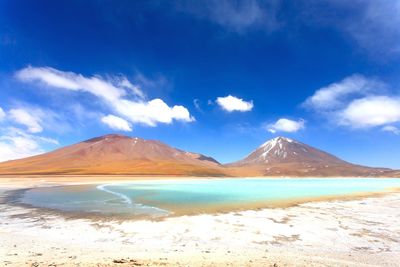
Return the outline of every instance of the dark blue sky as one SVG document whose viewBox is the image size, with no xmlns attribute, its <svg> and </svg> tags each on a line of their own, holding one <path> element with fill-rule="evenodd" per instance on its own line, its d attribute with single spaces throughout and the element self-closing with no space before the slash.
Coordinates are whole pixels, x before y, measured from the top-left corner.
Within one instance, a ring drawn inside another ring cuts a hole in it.
<svg viewBox="0 0 400 267">
<path fill-rule="evenodd" d="M 95 136 L 115 132 L 151 139 L 157 139 L 179 148 L 204 153 L 224 162 L 238 160 L 266 140 L 279 135 L 288 136 L 323 149 L 352 162 L 377 166 L 400 167 L 400 102 L 399 97 L 400 30 L 395 26 L 400 24 L 400 1 L 394 1 L 319 1 L 175 1 L 13 1 L 0 1 L 0 151 L 0 160 L 24 156 L 40 152 Z"/>
</svg>

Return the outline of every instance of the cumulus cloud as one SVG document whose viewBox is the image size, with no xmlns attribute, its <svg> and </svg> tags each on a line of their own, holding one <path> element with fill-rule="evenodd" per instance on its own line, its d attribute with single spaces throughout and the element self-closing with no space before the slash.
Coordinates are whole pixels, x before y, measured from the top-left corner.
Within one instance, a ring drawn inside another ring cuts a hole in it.
<svg viewBox="0 0 400 267">
<path fill-rule="evenodd" d="M 400 135 L 400 129 L 397 127 L 390 125 L 386 125 L 388 126 L 384 126 L 382 129 L 382 131 L 388 132 L 398 135 Z"/>
<path fill-rule="evenodd" d="M 10 160 L 36 155 L 45 152 L 42 148 L 42 145 L 45 144 L 57 145 L 58 144 L 57 140 L 40 136 L 29 134 L 21 130 L 16 128 L 11 127 L 2 131 L 0 137 L 0 162 Z"/>
<path fill-rule="evenodd" d="M 16 123 L 21 124 L 27 127 L 28 131 L 32 133 L 38 133 L 43 131 L 43 129 L 40 123 L 41 123 L 41 119 L 33 114 L 24 109 L 12 109 L 8 112 L 11 120 Z"/>
<path fill-rule="evenodd" d="M 396 98 L 385 96 L 372 96 L 359 99 L 353 101 L 343 110 L 338 113 L 340 117 L 340 122 L 343 124 L 349 125 L 355 128 L 364 128 L 384 125 L 400 121 L 400 98 Z"/>
<path fill-rule="evenodd" d="M 384 84 L 374 79 L 368 78 L 358 74 L 353 75 L 349 76 L 338 82 L 333 83 L 319 89 L 310 97 L 303 103 L 305 106 L 313 108 L 319 110 L 328 110 L 340 107 L 342 104 L 348 97 L 355 96 L 365 95 L 371 92 L 383 89 L 385 87 Z"/>
<path fill-rule="evenodd" d="M 109 115 L 102 117 L 101 120 L 104 124 L 108 125 L 111 129 L 122 131 L 132 131 L 132 129 L 130 125 L 129 126 L 129 122 L 119 117 L 112 115 Z"/>
<path fill-rule="evenodd" d="M 223 109 L 229 112 L 238 111 L 242 112 L 246 112 L 252 110 L 253 106 L 253 102 L 251 101 L 245 101 L 242 99 L 238 98 L 234 96 L 229 95 L 225 97 L 219 97 L 216 99 L 216 103 Z"/>
<path fill-rule="evenodd" d="M 288 132 L 293 133 L 305 128 L 305 120 L 301 119 L 297 121 L 284 118 L 280 118 L 274 123 L 267 126 L 267 130 L 272 133 L 275 133 L 279 131 L 282 132 Z"/>
<path fill-rule="evenodd" d="M 188 110 L 183 106 L 177 105 L 170 107 L 162 99 L 155 99 L 148 101 L 144 99 L 144 94 L 140 89 L 129 82 L 129 80 L 122 76 L 116 78 L 106 79 L 100 76 L 85 77 L 85 76 L 71 72 L 66 72 L 47 67 L 35 68 L 37 67 L 27 67 L 17 72 L 16 77 L 22 81 L 29 82 L 38 82 L 54 88 L 90 93 L 100 99 L 121 116 L 133 123 L 139 123 L 151 126 L 155 126 L 159 123 L 172 123 L 174 120 L 188 122 L 194 121 Z"/>
<path fill-rule="evenodd" d="M 0 107 L 0 121 L 4 119 L 6 116 L 6 115 L 3 109 Z"/>
</svg>

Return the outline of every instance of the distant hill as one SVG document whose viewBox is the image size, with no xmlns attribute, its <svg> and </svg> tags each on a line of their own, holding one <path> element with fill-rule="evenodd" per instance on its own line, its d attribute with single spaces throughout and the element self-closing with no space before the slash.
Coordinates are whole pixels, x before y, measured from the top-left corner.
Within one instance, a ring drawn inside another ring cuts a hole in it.
<svg viewBox="0 0 400 267">
<path fill-rule="evenodd" d="M 352 164 L 342 160 L 330 154 L 289 138 L 279 137 L 267 141 L 243 159 L 233 163 L 222 165 L 213 158 L 200 154 L 177 149 L 157 141 L 119 135 L 106 135 L 91 139 L 50 152 L 27 158 L 9 161 L 0 163 L 0 174 L 26 175 L 41 174 L 95 174 L 156 175 L 201 176 L 241 176 L 245 177 L 260 176 L 328 177 L 333 176 L 339 177 L 343 176 L 380 177 L 400 177 L 400 171 L 382 168 L 373 168 Z"/>
</svg>

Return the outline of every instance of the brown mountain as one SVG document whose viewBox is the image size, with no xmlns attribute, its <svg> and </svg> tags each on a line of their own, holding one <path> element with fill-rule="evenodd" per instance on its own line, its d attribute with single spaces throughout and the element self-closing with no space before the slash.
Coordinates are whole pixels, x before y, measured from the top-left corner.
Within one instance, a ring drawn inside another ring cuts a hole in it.
<svg viewBox="0 0 400 267">
<path fill-rule="evenodd" d="M 373 168 L 356 165 L 342 160 L 332 155 L 292 139 L 281 137 L 277 137 L 263 144 L 245 158 L 232 164 L 227 164 L 234 174 L 238 175 L 243 174 L 248 174 L 254 176 L 384 176 L 386 172 L 390 171 L 389 169 L 379 168 Z"/>
<path fill-rule="evenodd" d="M 47 153 L 27 158 L 9 161 L 0 163 L 0 174 L 123 174 L 146 175 L 204 175 L 217 176 L 224 175 L 223 167 L 214 159 L 200 154 L 183 151 L 169 146 L 158 141 L 140 139 L 119 135 L 108 135 L 91 139 Z"/>
</svg>

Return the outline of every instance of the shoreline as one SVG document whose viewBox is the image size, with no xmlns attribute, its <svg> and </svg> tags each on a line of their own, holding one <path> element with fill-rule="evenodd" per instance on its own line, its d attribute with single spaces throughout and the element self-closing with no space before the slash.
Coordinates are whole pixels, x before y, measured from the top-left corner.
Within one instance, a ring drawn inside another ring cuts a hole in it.
<svg viewBox="0 0 400 267">
<path fill-rule="evenodd" d="M 303 203 L 288 207 L 265 208 L 257 210 L 246 210 L 221 213 L 174 216 L 159 220 L 136 219 L 132 220 L 96 220 L 78 217 L 67 218 L 59 214 L 45 213 L 7 204 L 0 204 L 0 265 L 9 266 L 208 266 L 370 266 L 396 266 L 400 260 L 400 226 L 397 221 L 400 216 L 400 192 L 384 193 L 384 195 Z M 21 189 L 25 183 L 18 181 L 14 184 L 0 180 L 0 198 L 7 189 Z M 53 181 L 40 181 L 36 179 L 25 184 L 33 187 L 55 185 Z M 81 181 L 77 184 L 87 183 Z"/>
</svg>

